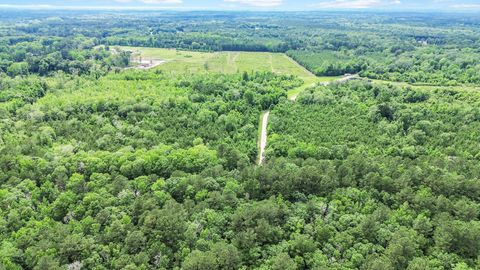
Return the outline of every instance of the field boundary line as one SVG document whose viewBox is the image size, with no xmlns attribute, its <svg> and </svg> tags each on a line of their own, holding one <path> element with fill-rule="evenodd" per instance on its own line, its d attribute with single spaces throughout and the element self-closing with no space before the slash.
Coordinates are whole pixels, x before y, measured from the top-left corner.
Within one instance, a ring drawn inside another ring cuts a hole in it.
<svg viewBox="0 0 480 270">
<path fill-rule="evenodd" d="M 285 57 L 291 62 L 302 69 L 303 70 L 310 76 L 314 77 L 318 77 L 317 76 L 305 67 L 303 66 L 299 63 L 289 56 L 287 54 L 283 53 L 284 57 Z"/>
</svg>

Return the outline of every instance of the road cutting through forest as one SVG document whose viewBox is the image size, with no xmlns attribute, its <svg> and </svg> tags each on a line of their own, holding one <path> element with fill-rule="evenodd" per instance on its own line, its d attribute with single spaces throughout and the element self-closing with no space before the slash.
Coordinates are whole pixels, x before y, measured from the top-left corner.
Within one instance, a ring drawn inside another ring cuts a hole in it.
<svg viewBox="0 0 480 270">
<path fill-rule="evenodd" d="M 270 115 L 270 110 L 266 110 L 261 117 L 261 131 L 259 145 L 259 153 L 258 164 L 259 166 L 263 164 L 265 160 L 265 151 L 267 144 L 268 135 L 267 130 L 269 117 Z M 343 83 L 348 81 L 352 79 L 358 78 L 357 74 L 352 75 L 348 74 L 350 75 L 345 75 L 341 78 L 333 81 L 323 82 L 320 83 L 320 85 L 327 86 L 334 82 L 339 83 Z M 297 98 L 299 93 L 298 93 L 288 98 L 291 100 L 295 102 Z"/>
</svg>

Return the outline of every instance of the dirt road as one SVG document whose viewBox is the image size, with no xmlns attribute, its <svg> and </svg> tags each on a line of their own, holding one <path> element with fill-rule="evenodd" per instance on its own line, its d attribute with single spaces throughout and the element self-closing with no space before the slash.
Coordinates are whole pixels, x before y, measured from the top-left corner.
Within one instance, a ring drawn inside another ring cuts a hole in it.
<svg viewBox="0 0 480 270">
<path fill-rule="evenodd" d="M 262 165 L 263 162 L 265 158 L 265 152 L 267 141 L 267 128 L 270 111 L 266 111 L 263 115 L 262 120 L 261 133 L 259 146 L 260 148 L 258 163 L 258 165 Z"/>
<path fill-rule="evenodd" d="M 262 119 L 261 128 L 261 133 L 259 147 L 259 154 L 258 165 L 262 165 L 265 159 L 265 151 L 267 143 L 267 129 L 270 112 L 271 111 L 266 111 L 263 115 Z M 343 77 L 334 81 L 330 82 L 322 82 L 321 85 L 327 86 L 331 84 L 332 83 L 343 83 L 353 79 L 358 78 L 358 74 L 353 74 L 355 75 L 346 75 Z M 295 101 L 298 95 L 299 94 L 292 96 L 291 100 Z"/>
</svg>

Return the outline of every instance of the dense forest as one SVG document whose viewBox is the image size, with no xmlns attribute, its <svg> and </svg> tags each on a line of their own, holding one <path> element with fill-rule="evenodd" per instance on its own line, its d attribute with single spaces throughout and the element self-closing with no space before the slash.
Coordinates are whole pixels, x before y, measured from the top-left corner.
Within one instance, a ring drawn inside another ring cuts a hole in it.
<svg viewBox="0 0 480 270">
<path fill-rule="evenodd" d="M 220 269 L 297 270 L 303 269 L 420 270 L 480 270 L 480 94 L 477 87 L 480 82 L 480 22 L 479 17 L 455 14 L 317 13 L 163 12 L 38 11 L 22 12 L 0 12 L 0 269 L 70 269 L 169 269 L 204 270 Z M 130 53 L 116 48 L 120 45 L 171 48 L 202 51 L 260 51 L 285 53 L 319 77 L 359 73 L 357 80 L 305 87 L 296 100 L 288 100 L 288 93 L 305 85 L 301 78 L 267 72 L 180 74 L 157 69 L 135 70 Z M 268 109 L 271 115 L 265 164 L 258 166 L 259 116 Z"/>
<path fill-rule="evenodd" d="M 81 36 L 75 36 L 67 38 L 53 37 L 20 37 L 12 36 L 0 38 L 0 72 L 4 73 L 12 77 L 32 74 L 47 75 L 56 71 L 62 71 L 66 73 L 78 75 L 89 74 L 94 74 L 97 78 L 116 67 L 125 67 L 129 65 L 130 56 L 126 51 L 118 54 L 113 54 L 102 47 L 95 48 L 95 40 Z"/>
<path fill-rule="evenodd" d="M 364 77 L 384 80 L 437 85 L 456 85 L 480 83 L 480 43 L 479 20 L 475 16 L 459 14 L 359 13 L 284 13 L 196 12 L 192 13 L 170 12 L 124 12 L 120 21 L 116 14 L 91 12 L 86 14 L 76 11 L 49 13 L 35 12 L 24 14 L 13 12 L 3 14 L 3 24 L 14 24 L 7 28 L 0 28 L 0 69 L 10 75 L 30 73 L 46 73 L 53 70 L 62 70 L 66 72 L 85 73 L 96 70 L 128 65 L 128 55 L 110 55 L 102 50 L 87 50 L 98 44 L 152 47 L 207 51 L 256 51 L 285 52 L 318 76 L 333 76 L 348 73 L 359 73 Z M 15 23 L 18 16 L 27 23 Z"/>
</svg>

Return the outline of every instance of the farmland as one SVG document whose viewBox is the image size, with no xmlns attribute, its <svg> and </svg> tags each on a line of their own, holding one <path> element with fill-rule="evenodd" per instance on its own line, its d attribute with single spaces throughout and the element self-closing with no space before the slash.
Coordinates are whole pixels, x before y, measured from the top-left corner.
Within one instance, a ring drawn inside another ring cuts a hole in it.
<svg viewBox="0 0 480 270">
<path fill-rule="evenodd" d="M 367 12 L 367 6 L 387 1 L 362 2 L 362 11 L 297 12 L 177 11 L 162 10 L 161 5 L 188 5 L 188 1 L 75 1 L 83 4 L 114 3 L 115 9 L 90 10 L 91 6 L 56 10 L 38 0 L 30 11 L 14 5 L 1 5 L 0 24 L 0 270 L 84 270 L 169 270 L 324 270 L 480 270 L 480 36 L 478 15 L 465 13 Z M 223 5 L 240 6 L 268 1 L 222 1 Z M 159 8 L 147 11 L 122 8 L 143 4 Z M 281 7 L 288 1 L 273 1 Z M 430 1 L 440 5 L 451 1 Z M 409 1 L 396 1 L 397 7 Z"/>
<path fill-rule="evenodd" d="M 285 54 L 279 53 L 245 52 L 203 52 L 187 51 L 171 49 L 145 48 L 139 47 L 118 47 L 122 50 L 127 51 L 133 51 L 133 58 L 141 58 L 148 61 L 148 59 L 161 59 L 167 62 L 157 69 L 172 73 L 189 73 L 193 74 L 213 72 L 218 73 L 230 74 L 256 71 L 261 72 L 271 72 L 282 75 L 290 75 L 297 76 L 301 78 L 308 78 L 312 75 L 300 66 L 289 59 Z"/>
<path fill-rule="evenodd" d="M 120 50 L 132 52 L 133 59 L 142 59 L 143 61 L 156 60 L 164 61 L 166 62 L 155 68 L 171 74 L 185 74 L 214 73 L 231 74 L 247 72 L 272 72 L 280 75 L 295 76 L 304 81 L 302 86 L 289 91 L 289 97 L 293 97 L 299 94 L 303 90 L 317 83 L 332 81 L 339 78 L 339 76 L 328 76 L 318 77 L 313 74 L 283 53 L 243 52 L 202 52 L 167 49 L 136 47 L 119 47 Z"/>
</svg>

